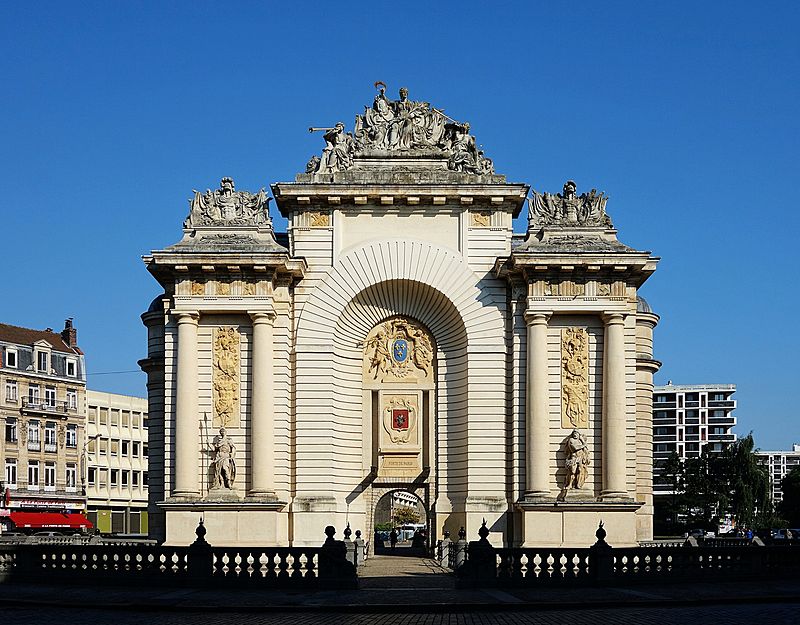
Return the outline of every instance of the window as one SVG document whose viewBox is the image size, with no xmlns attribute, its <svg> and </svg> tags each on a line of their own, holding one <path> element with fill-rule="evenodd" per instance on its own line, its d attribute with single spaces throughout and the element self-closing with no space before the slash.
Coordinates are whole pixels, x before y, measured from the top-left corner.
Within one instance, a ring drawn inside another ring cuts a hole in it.
<svg viewBox="0 0 800 625">
<path fill-rule="evenodd" d="M 98 410 L 96 406 L 89 406 L 88 411 L 88 419 L 90 423 L 96 424 L 98 421 Z"/>
<path fill-rule="evenodd" d="M 12 402 L 16 403 L 18 400 L 18 388 L 16 380 L 7 380 L 5 384 L 5 400 L 8 402 Z"/>
<path fill-rule="evenodd" d="M 39 465 L 38 461 L 29 461 L 28 466 L 28 490 L 39 490 Z"/>
<path fill-rule="evenodd" d="M 113 486 L 117 486 L 119 482 L 119 470 L 117 469 L 111 469 L 110 472 L 110 485 Z"/>
<path fill-rule="evenodd" d="M 40 448 L 40 439 L 39 420 L 30 420 L 28 423 L 28 441 L 27 448 L 30 450 L 34 450 L 38 451 Z"/>
<path fill-rule="evenodd" d="M 100 424 L 103 425 L 107 425 L 108 423 L 108 409 L 104 407 L 100 407 L 99 411 L 100 419 Z"/>
<path fill-rule="evenodd" d="M 17 349 L 7 348 L 6 349 L 5 367 L 12 368 L 18 368 L 17 353 Z"/>
<path fill-rule="evenodd" d="M 141 417 L 141 413 L 136 412 L 132 412 L 132 427 L 137 429 L 140 427 Z"/>
<path fill-rule="evenodd" d="M 712 417 L 716 417 L 718 418 L 725 417 L 725 411 L 723 410 L 713 410 L 712 413 Z"/>
<path fill-rule="evenodd" d="M 45 388 L 45 402 L 47 406 L 54 407 L 56 404 L 56 391 L 55 387 L 49 386 Z"/>
<path fill-rule="evenodd" d="M 77 410 L 77 391 L 74 389 L 67 389 L 66 395 L 67 405 L 68 409 L 73 410 Z"/>
<path fill-rule="evenodd" d="M 142 485 L 146 487 L 147 485 L 148 487 L 148 472 L 146 471 L 142 473 Z"/>
<path fill-rule="evenodd" d="M 89 454 L 93 454 L 96 452 L 97 446 L 97 438 L 93 438 L 87 441 L 87 453 Z"/>
<path fill-rule="evenodd" d="M 139 472 L 133 470 L 132 475 L 132 486 L 134 487 L 138 487 L 139 485 Z"/>
<path fill-rule="evenodd" d="M 101 489 L 107 487 L 107 469 L 98 469 L 98 484 Z"/>
<path fill-rule="evenodd" d="M 77 377 L 77 370 L 76 361 L 71 359 L 67 359 L 66 364 L 66 375 L 69 377 Z"/>
<path fill-rule="evenodd" d="M 56 468 L 55 463 L 49 462 L 45 464 L 44 479 L 45 477 L 44 491 L 55 491 L 56 487 Z"/>
<path fill-rule="evenodd" d="M 72 492 L 76 491 L 77 477 L 77 469 L 75 464 L 67 464 L 65 472 L 65 487 L 68 492 Z"/>
<path fill-rule="evenodd" d="M 119 456 L 119 441 L 117 440 L 111 440 L 110 443 L 110 452 L 111 456 Z"/>
<path fill-rule="evenodd" d="M 40 400 L 40 390 L 39 385 L 31 384 L 28 390 L 28 399 L 30 404 L 38 404 Z"/>
<path fill-rule="evenodd" d="M 121 441 L 121 453 L 122 457 L 128 457 L 129 449 L 128 451 L 129 444 L 128 446 L 128 441 Z"/>
<path fill-rule="evenodd" d="M 142 427 L 144 428 L 148 428 L 148 415 L 147 413 L 143 413 L 142 418 Z"/>
<path fill-rule="evenodd" d="M 73 448 L 77 447 L 77 425 L 71 424 L 66 427 L 66 447 Z"/>
<path fill-rule="evenodd" d="M 56 451 L 56 424 L 53 422 L 47 422 L 45 425 L 45 451 L 50 452 Z"/>
<path fill-rule="evenodd" d="M 138 458 L 139 457 L 140 445 L 138 441 L 134 441 L 132 444 L 132 454 L 134 458 Z"/>
<path fill-rule="evenodd" d="M 96 470 L 93 466 L 88 469 L 88 482 L 89 486 L 95 486 L 96 482 Z"/>
<path fill-rule="evenodd" d="M 17 460 L 14 458 L 6 458 L 5 463 L 5 483 L 8 488 L 13 489 L 17 488 Z"/>
<path fill-rule="evenodd" d="M 110 424 L 113 426 L 117 426 L 119 425 L 119 421 L 120 411 L 117 409 L 111 409 L 111 417 Z"/>
<path fill-rule="evenodd" d="M 130 423 L 130 411 L 126 410 L 123 410 L 121 414 L 121 425 L 124 427 L 129 427 Z"/>
<path fill-rule="evenodd" d="M 714 393 L 712 396 L 711 401 L 724 401 L 726 398 L 724 394 L 722 393 Z"/>
<path fill-rule="evenodd" d="M 123 470 L 121 474 L 121 486 L 126 487 L 128 487 L 129 483 L 129 472 L 125 470 Z"/>
<path fill-rule="evenodd" d="M 45 373 L 49 371 L 49 361 L 48 354 L 40 350 L 37 354 L 37 371 Z"/>
<path fill-rule="evenodd" d="M 143 444 L 142 447 L 142 454 L 144 458 L 148 458 L 149 454 L 149 449 L 148 444 Z"/>
<path fill-rule="evenodd" d="M 17 442 L 18 435 L 17 430 L 17 419 L 12 417 L 7 417 L 5 425 L 5 440 L 8 442 Z"/>
<path fill-rule="evenodd" d="M 665 403 L 669 400 L 668 399 L 666 395 L 657 395 L 655 399 L 656 404 L 657 403 Z"/>
<path fill-rule="evenodd" d="M 99 439 L 99 454 L 102 455 L 106 455 L 108 451 L 108 439 L 102 438 Z"/>
</svg>

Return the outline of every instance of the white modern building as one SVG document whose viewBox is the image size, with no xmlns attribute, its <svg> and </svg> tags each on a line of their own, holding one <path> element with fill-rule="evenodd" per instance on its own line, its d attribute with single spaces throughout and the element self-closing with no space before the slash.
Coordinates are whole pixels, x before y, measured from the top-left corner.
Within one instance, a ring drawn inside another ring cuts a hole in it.
<svg viewBox="0 0 800 625">
<path fill-rule="evenodd" d="M 738 421 L 733 413 L 736 408 L 736 401 L 733 397 L 737 386 L 730 384 L 673 385 L 670 381 L 666 386 L 656 386 L 653 390 L 653 438 L 654 492 L 655 496 L 673 494 L 667 479 L 663 479 L 663 465 L 673 452 L 682 460 L 700 456 L 706 448 L 710 453 L 720 453 L 738 437 L 732 430 Z"/>
<path fill-rule="evenodd" d="M 146 399 L 131 396 L 87 390 L 87 443 L 84 451 L 86 495 L 88 517 L 102 534 L 148 534 L 148 408 Z"/>
<path fill-rule="evenodd" d="M 771 486 L 771 496 L 774 503 L 777 504 L 783 500 L 782 481 L 790 471 L 800 466 L 800 444 L 793 444 L 791 451 L 771 451 L 757 450 L 756 454 L 760 461 L 768 470 Z"/>
<path fill-rule="evenodd" d="M 532 193 L 527 182 L 508 182 L 478 146 L 470 128 L 425 102 L 409 100 L 407 89 L 392 101 L 381 88 L 350 134 L 341 123 L 324 130 L 324 147 L 293 180 L 270 186 L 276 209 L 289 220 L 287 233 L 274 233 L 266 191 L 241 192 L 225 177 L 217 190 L 194 194 L 179 243 L 144 256 L 145 265 L 162 289 L 142 317 L 148 331 L 148 352 L 141 365 L 148 376 L 150 427 L 150 534 L 170 544 L 189 544 L 201 514 L 211 543 L 320 545 L 326 525 L 372 532 L 375 510 L 382 497 L 401 489 L 419 497 L 425 507 L 430 540 L 463 527 L 474 537 L 485 518 L 495 545 L 590 545 L 601 519 L 614 546 L 652 538 L 652 376 L 659 366 L 652 353 L 652 334 L 658 318 L 638 296 L 638 289 L 655 270 L 658 258 L 620 243 L 606 210 L 607 197 L 593 189 L 579 195 L 573 180 L 554 193 Z M 525 210 L 528 230 L 515 235 L 512 221 Z M 176 206 L 176 222 L 186 214 Z"/>
</svg>

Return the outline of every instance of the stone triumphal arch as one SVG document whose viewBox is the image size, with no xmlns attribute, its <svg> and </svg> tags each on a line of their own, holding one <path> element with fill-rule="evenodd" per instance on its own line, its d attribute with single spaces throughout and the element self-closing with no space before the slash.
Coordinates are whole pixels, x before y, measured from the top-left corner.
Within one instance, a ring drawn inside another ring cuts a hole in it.
<svg viewBox="0 0 800 625">
<path fill-rule="evenodd" d="M 194 193 L 180 242 L 144 257 L 148 269 L 164 289 L 142 316 L 148 331 L 148 357 L 140 363 L 147 373 L 150 408 L 150 515 L 153 536 L 174 544 L 190 543 L 199 513 L 217 544 L 319 544 L 326 524 L 372 532 L 376 502 L 389 491 L 406 491 L 424 501 L 432 541 L 463 526 L 473 535 L 485 518 L 495 544 L 588 545 L 601 517 L 614 544 L 632 544 L 652 536 L 651 385 L 658 363 L 652 357 L 652 331 L 659 318 L 638 302 L 637 290 L 655 269 L 657 259 L 619 243 L 606 209 L 606 196 L 594 190 L 579 195 L 571 180 L 557 194 L 531 192 L 526 183 L 508 183 L 474 141 L 467 123 L 456 122 L 425 102 L 389 98 L 382 88 L 350 133 L 343 125 L 322 129 L 326 146 L 292 182 L 272 184 L 271 195 L 289 225 L 286 233 L 273 231 L 267 190 L 245 193 L 224 177 L 218 190 Z M 511 220 L 527 209 L 528 232 L 514 235 Z M 210 468 L 227 467 L 222 480 Z"/>
</svg>

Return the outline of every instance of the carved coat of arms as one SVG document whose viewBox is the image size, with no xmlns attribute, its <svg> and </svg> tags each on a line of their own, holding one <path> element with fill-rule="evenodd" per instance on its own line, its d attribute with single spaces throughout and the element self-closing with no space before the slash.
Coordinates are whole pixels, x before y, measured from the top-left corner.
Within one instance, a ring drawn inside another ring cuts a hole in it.
<svg viewBox="0 0 800 625">
<path fill-rule="evenodd" d="M 383 425 L 392 443 L 397 444 L 408 444 L 412 438 L 416 438 L 416 428 L 417 412 L 415 404 L 411 398 L 395 396 L 389 399 L 384 409 L 383 421 Z"/>
<path fill-rule="evenodd" d="M 368 359 L 368 371 L 376 381 L 390 375 L 401 380 L 417 372 L 421 372 L 423 377 L 430 375 L 433 356 L 433 347 L 428 332 L 418 324 L 406 319 L 395 319 L 381 324 L 371 337 L 365 342 L 365 354 Z"/>
</svg>

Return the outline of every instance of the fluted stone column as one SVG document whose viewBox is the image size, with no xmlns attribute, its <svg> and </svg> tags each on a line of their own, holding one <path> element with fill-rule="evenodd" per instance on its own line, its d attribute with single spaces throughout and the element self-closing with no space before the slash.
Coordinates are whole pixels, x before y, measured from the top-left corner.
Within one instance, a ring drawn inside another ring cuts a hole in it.
<svg viewBox="0 0 800 625">
<path fill-rule="evenodd" d="M 174 485 L 172 497 L 199 497 L 198 468 L 199 454 L 198 379 L 198 366 L 197 339 L 199 314 L 195 312 L 186 312 L 177 314 L 178 330 L 175 423 L 174 439 L 175 467 Z"/>
<path fill-rule="evenodd" d="M 527 323 L 526 438 L 526 497 L 544 497 L 550 495 L 549 456 L 549 405 L 547 364 L 548 360 L 547 350 L 548 314 L 536 312 L 532 313 L 528 312 L 525 316 Z"/>
<path fill-rule="evenodd" d="M 605 339 L 603 385 L 603 413 L 602 432 L 603 486 L 601 497 L 610 499 L 628 497 L 626 479 L 626 419 L 624 315 L 620 313 L 613 313 L 605 316 Z"/>
<path fill-rule="evenodd" d="M 274 385 L 273 362 L 273 331 L 274 315 L 270 313 L 252 313 L 253 327 L 251 410 L 251 487 L 248 494 L 252 497 L 275 497 L 274 475 Z"/>
</svg>

